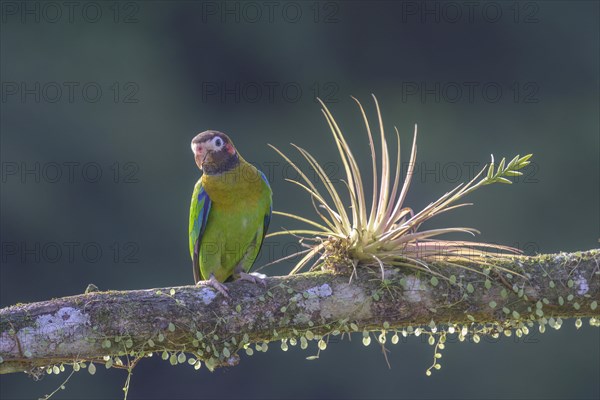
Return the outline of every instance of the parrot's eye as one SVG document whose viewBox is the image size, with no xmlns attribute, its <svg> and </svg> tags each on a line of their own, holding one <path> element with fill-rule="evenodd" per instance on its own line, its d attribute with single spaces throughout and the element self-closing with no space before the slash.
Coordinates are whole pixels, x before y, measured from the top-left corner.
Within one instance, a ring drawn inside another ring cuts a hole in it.
<svg viewBox="0 0 600 400">
<path fill-rule="evenodd" d="M 223 143 L 221 139 L 220 138 L 216 138 L 215 143 L 215 144 L 217 147 L 221 147 Z"/>
</svg>

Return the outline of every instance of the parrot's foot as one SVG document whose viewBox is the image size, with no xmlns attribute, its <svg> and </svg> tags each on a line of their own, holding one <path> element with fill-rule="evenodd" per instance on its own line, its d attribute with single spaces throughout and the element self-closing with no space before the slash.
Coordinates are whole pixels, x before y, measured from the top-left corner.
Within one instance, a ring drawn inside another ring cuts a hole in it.
<svg viewBox="0 0 600 400">
<path fill-rule="evenodd" d="M 222 283 L 217 280 L 213 274 L 211 274 L 209 279 L 205 281 L 199 281 L 196 285 L 196 286 L 205 285 L 211 286 L 213 288 L 223 295 L 224 297 L 229 298 L 230 298 L 230 296 L 228 292 L 229 289 Z"/>
<path fill-rule="evenodd" d="M 255 272 L 251 273 L 241 272 L 239 273 L 239 277 L 238 279 L 247 281 L 251 282 L 255 284 L 259 284 L 266 288 L 267 284 L 265 280 L 267 276 L 266 275 Z"/>
</svg>

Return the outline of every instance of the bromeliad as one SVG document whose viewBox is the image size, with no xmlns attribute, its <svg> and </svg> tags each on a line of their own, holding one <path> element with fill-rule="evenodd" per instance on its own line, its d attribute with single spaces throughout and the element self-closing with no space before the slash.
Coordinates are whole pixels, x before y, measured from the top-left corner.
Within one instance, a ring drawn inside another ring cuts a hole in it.
<svg viewBox="0 0 600 400">
<path fill-rule="evenodd" d="M 508 162 L 503 158 L 496 166 L 494 159 L 466 184 L 461 184 L 421 210 L 416 212 L 404 204 L 415 168 L 417 148 L 416 142 L 417 136 L 416 124 L 408 169 L 402 182 L 401 177 L 400 144 L 399 132 L 395 129 L 397 141 L 395 171 L 388 149 L 388 144 L 378 103 L 373 95 L 377 113 L 381 150 L 380 170 L 371 125 L 361 104 L 355 99 L 364 121 L 371 155 L 373 187 L 369 206 L 368 190 L 365 186 L 360 168 L 341 129 L 325 104 L 320 101 L 323 113 L 332 132 L 346 178 L 342 180 L 349 202 L 343 202 L 343 197 L 318 161 L 307 151 L 299 146 L 293 145 L 309 164 L 317 179 L 311 180 L 303 170 L 279 150 L 272 146 L 298 173 L 299 180 L 287 179 L 307 191 L 314 205 L 318 218 L 306 218 L 293 213 L 279 212 L 275 213 L 309 224 L 313 229 L 281 230 L 268 236 L 293 234 L 302 236 L 301 243 L 309 248 L 296 254 L 305 254 L 292 270 L 291 274 L 298 272 L 312 260 L 317 258 L 310 270 L 320 267 L 338 267 L 346 264 L 353 267 L 351 271 L 355 273 L 358 264 L 379 266 L 384 280 L 384 265 L 408 267 L 445 278 L 443 274 L 430 268 L 434 263 L 457 266 L 461 268 L 480 271 L 467 266 L 471 265 L 500 270 L 505 268 L 491 264 L 493 260 L 519 253 L 519 249 L 491 243 L 441 239 L 437 236 L 449 233 L 479 233 L 475 229 L 463 227 L 452 227 L 424 230 L 420 229 L 423 223 L 442 213 L 471 203 L 456 203 L 462 198 L 480 187 L 494 183 L 513 183 L 507 178 L 523 175 L 519 170 L 528 165 L 531 154 L 522 157 L 518 155 Z"/>
</svg>

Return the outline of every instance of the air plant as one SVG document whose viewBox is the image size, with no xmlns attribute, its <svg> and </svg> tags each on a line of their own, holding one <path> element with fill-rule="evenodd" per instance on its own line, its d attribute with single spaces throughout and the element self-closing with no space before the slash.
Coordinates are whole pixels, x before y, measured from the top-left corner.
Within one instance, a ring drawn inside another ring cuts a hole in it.
<svg viewBox="0 0 600 400">
<path fill-rule="evenodd" d="M 350 265 L 355 273 L 357 265 L 379 266 L 383 277 L 385 265 L 407 267 L 444 277 L 440 273 L 431 269 L 431 263 L 452 265 L 480 272 L 470 266 L 495 266 L 489 263 L 490 257 L 500 258 L 516 254 L 520 251 L 511 247 L 488 243 L 438 239 L 441 235 L 458 232 L 474 235 L 479 232 L 473 228 L 459 227 L 419 230 L 422 224 L 441 213 L 472 204 L 456 202 L 480 187 L 494 183 L 513 183 L 507 178 L 521 175 L 520 169 L 529 164 L 530 154 L 523 157 L 517 156 L 507 163 L 504 158 L 495 166 L 493 155 L 491 163 L 487 165 L 469 182 L 461 184 L 418 212 L 404 204 L 414 171 L 417 152 L 417 126 L 415 125 L 410 161 L 401 186 L 400 137 L 398 129 L 394 127 L 397 141 L 395 171 L 393 175 L 388 149 L 387 140 L 377 99 L 373 96 L 377 113 L 381 148 L 381 171 L 378 177 L 378 158 L 369 121 L 360 102 L 353 97 L 361 112 L 367 133 L 371 155 L 373 182 L 370 208 L 367 203 L 366 190 L 358 164 L 340 128 L 325 104 L 319 99 L 324 115 L 333 135 L 345 173 L 346 179 L 342 181 L 348 192 L 350 204 L 344 204 L 342 197 L 317 160 L 307 150 L 292 144 L 308 163 L 324 186 L 328 198 L 297 164 L 275 147 L 271 145 L 297 172 L 302 180 L 286 179 L 306 190 L 310 196 L 319 220 L 309 219 L 292 213 L 280 212 L 275 213 L 310 225 L 313 229 L 282 230 L 268 235 L 273 236 L 287 234 L 297 235 L 306 249 L 293 255 L 304 254 L 289 274 L 295 274 L 316 258 L 310 269 L 330 266 L 338 269 L 340 265 Z"/>
</svg>

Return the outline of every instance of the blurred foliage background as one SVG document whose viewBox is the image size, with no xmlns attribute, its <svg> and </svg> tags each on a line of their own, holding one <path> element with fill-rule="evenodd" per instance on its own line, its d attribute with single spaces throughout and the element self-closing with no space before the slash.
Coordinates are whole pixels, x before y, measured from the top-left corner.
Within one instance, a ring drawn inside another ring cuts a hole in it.
<svg viewBox="0 0 600 400">
<path fill-rule="evenodd" d="M 0 49 L 1 94 L 1 307 L 81 293 L 91 281 L 103 290 L 149 288 L 193 283 L 187 244 L 187 222 L 191 190 L 199 175 L 188 143 L 197 132 L 215 128 L 229 134 L 244 157 L 260 166 L 270 176 L 275 209 L 313 215 L 309 197 L 283 178 L 294 177 L 267 143 L 291 153 L 290 141 L 304 147 L 329 166 L 333 178 L 341 176 L 333 141 L 314 97 L 320 96 L 328 103 L 369 176 L 368 144 L 359 114 L 349 95 L 358 96 L 374 118 L 370 93 L 377 94 L 390 135 L 395 124 L 401 132 L 406 162 L 414 123 L 419 123 L 419 165 L 407 204 L 416 209 L 424 206 L 489 162 L 490 152 L 498 158 L 534 152 L 533 165 L 515 185 L 488 187 L 469 197 L 476 205 L 439 217 L 438 226 L 471 226 L 483 231 L 479 239 L 516 246 L 528 253 L 584 250 L 598 247 L 599 199 L 599 55 L 598 2 L 576 1 L 492 2 L 474 3 L 397 1 L 201 2 L 176 1 L 44 3 L 2 1 Z M 561 330 L 473 343 L 450 342 L 443 354 L 442 369 L 429 378 L 424 375 L 434 350 L 420 337 L 389 346 L 390 370 L 378 346 L 363 347 L 359 340 L 332 343 L 316 362 L 304 360 L 317 349 L 281 351 L 274 342 L 267 353 L 243 358 L 239 366 L 214 372 L 172 366 L 155 356 L 136 367 L 129 398 L 599 398 L 600 333 L 586 324 L 578 332 L 569 320 Z M 79 372 L 55 398 L 119 398 L 126 373 L 100 368 L 95 376 Z M 49 376 L 34 384 L 25 374 L 0 377 L 0 396 L 7 399 L 36 398 L 55 389 L 66 376 Z M 297 247 L 293 238 L 274 238 L 266 244 L 258 266 Z M 271 275 L 285 274 L 291 262 L 262 270 Z M 275 216 L 271 230 L 296 225 Z"/>
</svg>

